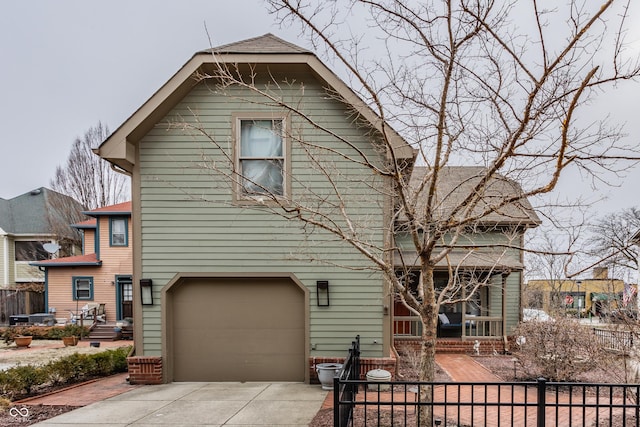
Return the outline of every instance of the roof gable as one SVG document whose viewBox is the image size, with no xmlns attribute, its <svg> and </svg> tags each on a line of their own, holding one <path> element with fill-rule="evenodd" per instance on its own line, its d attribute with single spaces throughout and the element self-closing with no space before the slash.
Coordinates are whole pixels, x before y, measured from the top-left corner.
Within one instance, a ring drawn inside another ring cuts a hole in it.
<svg viewBox="0 0 640 427">
<path fill-rule="evenodd" d="M 0 228 L 11 234 L 53 234 L 53 227 L 61 222 L 66 226 L 67 219 L 60 210 L 70 208 L 78 213 L 82 211 L 82 206 L 72 198 L 44 187 L 40 187 L 11 199 L 0 199 Z"/>
<path fill-rule="evenodd" d="M 381 119 L 340 79 L 319 60 L 313 53 L 270 34 L 262 36 L 198 52 L 147 101 L 136 111 L 94 151 L 98 155 L 128 172 L 132 172 L 135 161 L 135 146 L 174 106 L 178 104 L 198 82 L 194 77 L 206 67 L 224 66 L 224 64 L 252 64 L 285 65 L 299 64 L 307 66 L 310 72 L 329 89 L 341 96 L 373 128 L 388 135 L 396 158 L 414 159 L 414 149 L 388 125 L 383 123 Z"/>
<path fill-rule="evenodd" d="M 302 53 L 313 54 L 308 50 L 277 37 L 270 33 L 265 34 L 265 35 L 244 40 L 216 47 L 202 51 L 201 53 L 223 53 L 227 54 L 234 53 L 258 53 L 262 54 L 275 53 L 293 54 L 298 53 Z"/>
</svg>

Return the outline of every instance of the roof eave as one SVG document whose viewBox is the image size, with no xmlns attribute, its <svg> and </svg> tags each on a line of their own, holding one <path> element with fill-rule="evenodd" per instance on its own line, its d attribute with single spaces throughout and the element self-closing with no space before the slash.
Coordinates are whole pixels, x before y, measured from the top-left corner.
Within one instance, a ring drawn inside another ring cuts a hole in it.
<svg viewBox="0 0 640 427">
<path fill-rule="evenodd" d="M 96 229 L 97 227 L 97 225 L 86 225 L 76 224 L 72 224 L 71 227 L 78 229 Z"/>
<path fill-rule="evenodd" d="M 85 215 L 93 217 L 106 216 L 131 216 L 131 212 L 129 211 L 102 211 L 98 212 L 90 211 L 84 211 L 86 212 L 81 212 Z"/>
<path fill-rule="evenodd" d="M 206 52 L 198 52 L 184 65 L 157 91 L 94 151 L 99 156 L 132 174 L 135 163 L 135 144 L 158 122 L 188 93 L 197 82 L 195 75 L 206 64 L 307 64 L 313 73 L 328 84 L 377 130 L 384 133 L 396 157 L 403 159 L 415 159 L 415 150 L 398 134 L 389 126 L 384 127 L 381 119 L 343 82 L 313 54 L 309 52 L 287 53 L 224 53 L 214 54 Z"/>
<path fill-rule="evenodd" d="M 83 261 L 85 262 L 58 262 L 60 263 L 54 262 L 30 262 L 29 265 L 32 266 L 51 268 L 52 267 L 69 267 L 90 266 L 88 267 L 97 266 L 102 266 L 102 261 L 89 262 Z"/>
</svg>

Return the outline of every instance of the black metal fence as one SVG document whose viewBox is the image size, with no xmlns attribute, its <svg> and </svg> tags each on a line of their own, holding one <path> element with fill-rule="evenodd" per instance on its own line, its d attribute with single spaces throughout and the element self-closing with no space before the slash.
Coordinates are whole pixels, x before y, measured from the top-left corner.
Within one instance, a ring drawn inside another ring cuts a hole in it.
<svg viewBox="0 0 640 427">
<path fill-rule="evenodd" d="M 597 328 L 593 328 L 594 333 L 599 343 L 606 348 L 623 353 L 627 353 L 633 346 L 633 332 L 628 330 L 616 330 Z"/>
<path fill-rule="evenodd" d="M 339 375 L 334 378 L 334 426 L 344 426 L 353 425 L 353 411 L 354 405 L 345 402 L 355 402 L 359 386 L 358 381 L 360 378 L 360 338 L 358 334 L 352 344 Z"/>
<path fill-rule="evenodd" d="M 336 378 L 334 393 L 334 425 L 339 427 L 356 426 L 533 426 L 541 427 L 548 426 L 640 426 L 640 407 L 637 400 L 640 385 L 589 384 L 575 383 L 552 383 L 542 379 L 536 382 L 506 383 L 459 383 L 369 382 Z M 433 413 L 433 423 L 421 417 L 420 407 L 431 406 Z M 419 392 L 433 397 L 427 401 L 419 401 Z M 349 393 L 340 393 L 340 390 L 349 390 Z"/>
<path fill-rule="evenodd" d="M 640 406 L 637 401 L 640 394 L 640 384 L 599 384 L 546 382 L 543 378 L 533 382 L 476 383 L 463 382 L 435 382 L 431 383 L 404 381 L 364 381 L 359 379 L 359 336 L 353 342 L 341 372 L 334 380 L 334 427 L 385 426 L 492 426 L 581 427 L 602 426 L 640 426 Z M 434 419 L 425 419 L 420 412 L 422 407 L 431 407 Z"/>
</svg>

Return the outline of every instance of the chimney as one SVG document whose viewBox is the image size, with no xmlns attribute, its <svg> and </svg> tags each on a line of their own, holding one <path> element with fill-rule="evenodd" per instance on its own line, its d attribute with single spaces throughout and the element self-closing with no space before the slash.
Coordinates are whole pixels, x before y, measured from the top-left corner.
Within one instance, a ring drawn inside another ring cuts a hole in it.
<svg viewBox="0 0 640 427">
<path fill-rule="evenodd" d="M 593 278 L 596 279 L 608 279 L 608 268 L 606 267 L 597 267 L 593 269 Z"/>
</svg>

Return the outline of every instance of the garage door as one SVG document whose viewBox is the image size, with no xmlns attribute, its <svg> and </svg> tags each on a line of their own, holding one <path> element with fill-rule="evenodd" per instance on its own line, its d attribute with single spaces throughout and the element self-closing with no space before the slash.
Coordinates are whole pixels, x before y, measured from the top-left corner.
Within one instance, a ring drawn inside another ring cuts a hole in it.
<svg viewBox="0 0 640 427">
<path fill-rule="evenodd" d="M 167 295 L 170 307 L 169 318 L 173 374 L 173 381 L 305 381 L 305 303 L 304 292 L 288 278 L 268 279 L 188 278 L 175 285 Z"/>
</svg>

